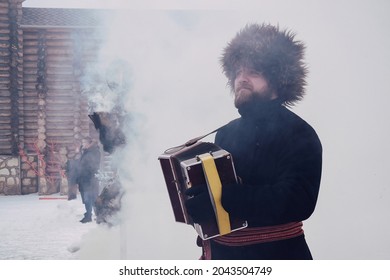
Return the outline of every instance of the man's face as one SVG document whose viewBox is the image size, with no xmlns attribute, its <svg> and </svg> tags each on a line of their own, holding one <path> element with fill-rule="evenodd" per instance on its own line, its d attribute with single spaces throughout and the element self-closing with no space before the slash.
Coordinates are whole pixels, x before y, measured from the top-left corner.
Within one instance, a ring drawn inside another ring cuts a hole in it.
<svg viewBox="0 0 390 280">
<path fill-rule="evenodd" d="M 257 71 L 252 68 L 246 67 L 241 67 L 237 70 L 234 82 L 234 88 L 235 98 L 234 103 L 236 108 L 240 108 L 242 105 L 255 100 L 272 100 L 277 98 L 276 92 L 270 89 L 267 81 L 261 73 Z"/>
</svg>

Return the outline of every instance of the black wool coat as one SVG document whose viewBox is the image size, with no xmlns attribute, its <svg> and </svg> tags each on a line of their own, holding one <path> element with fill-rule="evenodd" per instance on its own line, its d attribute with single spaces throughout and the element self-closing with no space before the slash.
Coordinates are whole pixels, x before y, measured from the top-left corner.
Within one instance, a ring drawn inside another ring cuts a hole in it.
<svg viewBox="0 0 390 280">
<path fill-rule="evenodd" d="M 215 143 L 232 154 L 237 175 L 242 181 L 241 185 L 222 186 L 222 205 L 231 216 L 247 219 L 249 227 L 255 227 L 270 226 L 306 220 L 314 211 L 319 191 L 322 166 L 322 148 L 321 143 L 314 129 L 301 118 L 281 104 L 279 100 L 252 103 L 239 110 L 241 117 L 231 122 L 217 132 Z M 311 255 L 303 235 L 294 239 L 247 246 L 245 248 L 237 247 L 231 248 L 211 242 L 212 253 L 215 258 L 240 259 L 310 259 Z"/>
<path fill-rule="evenodd" d="M 100 161 L 101 155 L 99 147 L 95 145 L 83 151 L 79 161 L 79 165 L 77 173 L 78 175 L 78 180 L 79 188 L 80 192 L 84 194 L 83 197 L 87 197 L 94 201 L 95 201 L 98 195 L 99 191 L 99 184 L 98 180 L 95 175 L 97 174 L 100 166 Z"/>
</svg>

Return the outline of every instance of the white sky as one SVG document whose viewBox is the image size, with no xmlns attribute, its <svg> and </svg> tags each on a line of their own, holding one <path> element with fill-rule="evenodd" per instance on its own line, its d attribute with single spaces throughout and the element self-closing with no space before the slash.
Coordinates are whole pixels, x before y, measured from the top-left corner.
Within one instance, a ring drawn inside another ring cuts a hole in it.
<svg viewBox="0 0 390 280">
<path fill-rule="evenodd" d="M 215 1 L 110 1 L 110 7 L 105 6 L 107 1 L 52 1 L 26 0 L 23 7 L 60 7 L 119 8 L 144 9 L 143 13 L 137 12 L 128 19 L 117 19 L 120 26 L 111 21 L 110 34 L 102 61 L 103 65 L 107 59 L 125 54 L 134 71 L 134 83 L 132 101 L 129 106 L 141 115 L 143 153 L 128 155 L 134 159 L 142 159 L 146 166 L 141 167 L 129 162 L 133 176 L 130 180 L 131 192 L 138 193 L 140 187 L 145 191 L 155 191 L 165 187 L 156 159 L 163 150 L 208 131 L 237 116 L 232 106 L 225 80 L 221 73 L 218 61 L 221 50 L 240 28 L 248 22 L 270 22 L 296 31 L 297 37 L 308 45 L 306 58 L 310 71 L 306 98 L 293 109 L 314 127 L 322 140 L 324 151 L 323 177 L 318 205 L 314 214 L 305 224 L 306 237 L 316 259 L 390 259 L 390 180 L 388 176 L 390 151 L 390 113 L 388 109 L 390 98 L 388 82 L 390 75 L 390 38 L 388 30 L 390 23 L 389 11 L 390 2 L 385 0 L 365 1 Z M 151 9 L 187 9 L 187 14 L 178 13 L 151 12 Z M 161 256 L 155 252 L 145 252 L 151 254 L 151 258 Z M 139 203 L 131 201 L 132 209 Z"/>
</svg>

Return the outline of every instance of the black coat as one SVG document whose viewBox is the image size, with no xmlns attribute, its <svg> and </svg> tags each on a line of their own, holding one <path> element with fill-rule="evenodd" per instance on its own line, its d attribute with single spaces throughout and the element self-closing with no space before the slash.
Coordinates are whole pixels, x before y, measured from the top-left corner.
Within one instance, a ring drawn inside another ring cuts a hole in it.
<svg viewBox="0 0 390 280">
<path fill-rule="evenodd" d="M 71 186 L 77 184 L 78 176 L 79 163 L 79 159 L 70 159 L 66 162 L 66 166 L 65 168 L 68 181 L 68 184 Z"/>
<path fill-rule="evenodd" d="M 89 196 L 94 200 L 97 198 L 99 190 L 99 184 L 98 180 L 95 175 L 97 174 L 100 166 L 100 156 L 101 156 L 99 148 L 97 145 L 95 145 L 83 151 L 79 161 L 79 166 L 77 174 L 78 174 L 78 179 L 77 181 L 79 185 L 79 191 Z"/>
<path fill-rule="evenodd" d="M 217 133 L 215 143 L 232 154 L 237 174 L 242 179 L 242 185 L 236 186 L 223 186 L 222 197 L 222 205 L 231 215 L 248 220 L 249 227 L 270 226 L 305 220 L 313 213 L 316 203 L 320 184 L 322 164 L 322 149 L 320 141 L 316 133 L 311 126 L 298 116 L 280 104 L 279 99 L 274 101 L 252 104 L 240 110 L 241 117 L 231 122 Z M 278 241 L 267 244 L 252 245 L 252 249 L 244 248 L 230 248 L 211 242 L 214 256 L 218 258 L 252 258 L 285 259 L 296 258 L 300 259 L 311 258 L 310 252 L 302 236 L 293 240 Z"/>
</svg>

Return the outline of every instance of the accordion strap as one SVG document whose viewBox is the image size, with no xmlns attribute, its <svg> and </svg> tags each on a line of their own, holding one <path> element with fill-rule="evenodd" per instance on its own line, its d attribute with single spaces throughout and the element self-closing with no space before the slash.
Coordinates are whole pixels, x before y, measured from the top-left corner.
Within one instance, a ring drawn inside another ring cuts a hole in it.
<svg viewBox="0 0 390 280">
<path fill-rule="evenodd" d="M 214 210 L 219 231 L 220 235 L 224 235 L 231 232 L 231 228 L 229 215 L 226 211 L 222 206 L 221 202 L 222 192 L 222 185 L 216 166 L 213 156 L 209 152 L 198 156 L 201 161 L 208 187 L 210 196 Z"/>
<path fill-rule="evenodd" d="M 227 125 L 224 125 L 208 133 L 189 140 L 184 144 L 186 147 L 190 146 L 194 144 L 200 140 L 216 132 L 225 126 Z"/>
<path fill-rule="evenodd" d="M 191 139 L 181 145 L 169 148 L 166 150 L 164 152 L 168 154 L 176 152 L 186 147 L 192 146 L 192 145 L 196 143 L 200 140 L 218 131 L 224 127 L 226 126 L 226 124 L 208 133 Z"/>
</svg>

